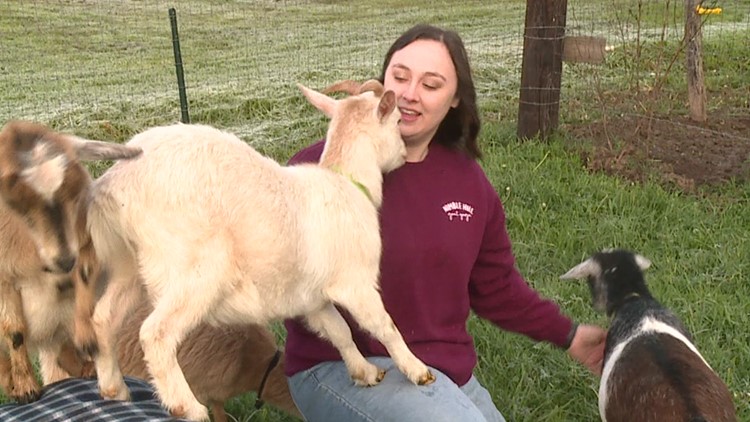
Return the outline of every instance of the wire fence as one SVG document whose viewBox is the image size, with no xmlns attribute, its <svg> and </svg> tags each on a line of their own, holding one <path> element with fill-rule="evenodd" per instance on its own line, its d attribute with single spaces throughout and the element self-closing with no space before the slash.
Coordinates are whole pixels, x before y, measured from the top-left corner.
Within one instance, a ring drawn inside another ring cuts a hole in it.
<svg viewBox="0 0 750 422">
<path fill-rule="evenodd" d="M 380 1 L 376 7 L 368 2 L 284 0 L 219 1 L 5 0 L 0 6 L 0 123 L 15 118 L 33 119 L 64 128 L 108 125 L 123 135 L 146 126 L 177 121 L 181 115 L 168 10 L 176 11 L 187 96 L 191 120 L 217 124 L 249 137 L 274 138 L 298 124 L 302 103 L 294 84 L 299 81 L 315 88 L 339 79 L 377 76 L 385 50 L 398 35 L 414 23 L 427 22 L 457 30 L 465 40 L 475 74 L 481 107 L 495 119 L 516 119 L 524 38 L 525 2 L 449 1 Z M 592 35 L 605 38 L 608 50 L 635 44 L 660 43 L 681 38 L 685 3 L 673 1 L 616 0 L 568 0 L 566 35 Z M 621 74 L 626 71 L 600 65 L 568 64 L 564 67 L 561 118 L 579 113 L 573 109 L 592 95 L 592 79 Z M 750 44 L 750 0 L 712 3 L 724 6 L 722 13 L 709 16 L 705 23 L 703 36 Z M 649 70 L 645 70 L 634 78 L 647 78 Z M 723 52 L 705 51 L 709 55 Z"/>
<path fill-rule="evenodd" d="M 566 35 L 592 35 L 606 40 L 607 64 L 602 66 L 584 64 L 566 64 L 563 80 L 563 97 L 567 100 L 561 106 L 568 116 L 586 117 L 586 113 L 576 113 L 572 110 L 586 102 L 600 108 L 622 100 L 636 92 L 656 93 L 655 100 L 659 102 L 659 97 L 683 96 L 687 103 L 685 59 L 685 34 L 686 4 L 689 0 L 664 0 L 658 1 L 636 0 L 605 0 L 601 1 L 569 0 L 568 5 Z M 726 87 L 733 88 L 731 95 L 738 97 L 728 102 L 745 110 L 739 110 L 746 114 L 750 103 L 742 98 L 748 98 L 750 94 L 746 76 L 750 70 L 750 63 L 747 59 L 750 45 L 750 0 L 733 1 L 707 0 L 699 4 L 703 45 L 702 54 L 708 90 L 719 93 Z M 659 92 L 667 80 L 683 91 L 675 92 Z M 607 85 L 610 92 L 602 96 L 601 85 Z M 642 113 L 650 111 L 642 108 L 636 111 Z M 588 101 L 593 97 L 598 97 L 600 101 Z"/>
</svg>

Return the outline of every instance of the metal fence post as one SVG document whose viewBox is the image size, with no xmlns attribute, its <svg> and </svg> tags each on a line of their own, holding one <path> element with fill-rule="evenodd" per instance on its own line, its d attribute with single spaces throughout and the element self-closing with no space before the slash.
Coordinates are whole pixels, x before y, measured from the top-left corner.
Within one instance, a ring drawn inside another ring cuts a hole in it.
<svg viewBox="0 0 750 422">
<path fill-rule="evenodd" d="M 173 47 L 175 64 L 181 110 L 181 121 L 184 123 L 190 123 L 184 78 L 184 73 L 181 55 L 177 23 L 176 11 L 175 8 L 169 8 L 169 15 L 171 26 Z"/>
</svg>

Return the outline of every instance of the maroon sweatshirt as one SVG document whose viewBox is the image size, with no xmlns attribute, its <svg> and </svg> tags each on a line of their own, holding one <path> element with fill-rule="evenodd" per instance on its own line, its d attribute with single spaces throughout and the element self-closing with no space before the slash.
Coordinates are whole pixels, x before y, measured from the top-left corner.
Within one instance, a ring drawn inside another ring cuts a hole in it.
<svg viewBox="0 0 750 422">
<path fill-rule="evenodd" d="M 505 224 L 505 215 L 500 199 L 479 164 L 464 153 L 433 143 L 425 160 L 408 164 L 384 176 L 383 200 L 380 216 L 383 248 L 381 262 L 380 287 L 384 305 L 413 353 L 426 364 L 443 372 L 461 387 L 470 379 L 477 360 L 473 340 L 466 329 L 470 310 L 504 329 L 563 347 L 573 322 L 561 313 L 557 305 L 540 297 L 525 281 L 517 270 Z M 341 360 L 340 354 L 328 341 L 307 329 L 302 319 L 286 320 L 286 374 L 290 376 L 324 361 Z M 346 312 L 342 312 L 352 328 L 355 343 L 364 356 L 389 356 L 382 344 L 360 329 Z M 323 142 L 319 142 L 295 154 L 289 163 L 317 162 L 323 150 Z"/>
</svg>

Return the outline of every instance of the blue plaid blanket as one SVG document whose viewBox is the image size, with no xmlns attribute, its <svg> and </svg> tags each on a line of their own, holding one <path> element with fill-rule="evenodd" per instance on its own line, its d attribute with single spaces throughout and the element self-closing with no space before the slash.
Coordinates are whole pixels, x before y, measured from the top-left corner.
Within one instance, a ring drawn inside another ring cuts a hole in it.
<svg viewBox="0 0 750 422">
<path fill-rule="evenodd" d="M 29 404 L 10 403 L 0 406 L 0 421 L 7 422 L 125 422 L 142 422 L 146 421 L 165 422 L 183 421 L 170 416 L 169 412 L 162 407 L 152 388 L 147 381 L 125 376 L 126 384 L 130 390 L 131 402 L 111 400 L 103 400 L 99 394 L 96 379 L 69 378 L 44 387 L 41 398 L 37 401 Z"/>
</svg>

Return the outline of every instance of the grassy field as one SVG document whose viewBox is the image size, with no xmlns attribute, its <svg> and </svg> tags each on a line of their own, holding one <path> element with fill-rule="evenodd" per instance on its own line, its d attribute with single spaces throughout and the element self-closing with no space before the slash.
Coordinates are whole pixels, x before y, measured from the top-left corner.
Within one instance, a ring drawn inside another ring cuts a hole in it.
<svg viewBox="0 0 750 422">
<path fill-rule="evenodd" d="M 667 190 L 654 183 L 638 184 L 586 172 L 577 155 L 566 147 L 564 132 L 547 142 L 519 142 L 514 140 L 525 1 L 515 0 L 494 4 L 482 1 L 359 1 L 355 7 L 344 1 L 189 1 L 176 2 L 191 119 L 233 131 L 255 147 L 281 161 L 325 132 L 325 120 L 307 104 L 293 86 L 296 81 L 318 88 L 338 79 L 367 77 L 376 74 L 387 46 L 404 28 L 421 21 L 455 28 L 464 36 L 475 71 L 484 125 L 480 138 L 486 155 L 481 163 L 504 201 L 519 267 L 531 284 L 578 321 L 606 325 L 606 320 L 590 308 L 587 286 L 557 278 L 596 249 L 622 246 L 641 252 L 655 263 L 647 276 L 654 294 L 684 319 L 702 353 L 733 391 L 740 421 L 750 421 L 750 239 L 749 183 L 724 186 L 698 197 Z M 168 15 L 170 3 L 159 1 L 34 1 L 6 0 L 0 6 L 0 124 L 12 118 L 32 119 L 88 137 L 120 141 L 149 126 L 177 121 L 180 117 Z M 481 357 L 476 373 L 509 421 L 597 421 L 598 379 L 554 348 L 501 330 L 473 317 L 468 323 Z M 579 120 L 615 110 L 614 104 L 602 104 L 602 98 L 617 98 L 617 93 L 651 87 L 659 69 L 664 69 L 669 52 L 658 49 L 675 41 L 680 23 L 665 21 L 663 10 L 652 6 L 642 9 L 645 34 L 656 38 L 638 64 L 633 61 L 632 11 L 638 2 L 619 0 L 569 0 L 568 24 L 573 32 L 608 34 L 608 43 L 617 46 L 604 67 L 565 66 L 562 120 Z M 721 20 L 706 23 L 710 86 L 728 95 L 712 97 L 711 107 L 748 107 L 747 43 L 750 31 L 750 0 L 731 2 Z M 228 411 L 239 421 L 289 421 L 269 407 L 254 411 L 252 394 L 229 402 Z M 681 99 L 667 94 L 681 90 L 680 78 L 665 78 L 666 93 L 658 106 L 668 110 L 685 109 Z M 668 35 L 664 43 L 658 39 L 666 27 Z M 92 166 L 95 175 L 105 169 Z"/>
</svg>

